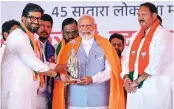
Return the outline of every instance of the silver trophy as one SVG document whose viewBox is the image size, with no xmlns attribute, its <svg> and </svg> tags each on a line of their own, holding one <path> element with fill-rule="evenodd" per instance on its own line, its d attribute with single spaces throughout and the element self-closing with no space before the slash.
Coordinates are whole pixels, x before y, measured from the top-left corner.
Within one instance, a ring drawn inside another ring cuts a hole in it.
<svg viewBox="0 0 174 109">
<path fill-rule="evenodd" d="M 79 61 L 77 57 L 76 56 L 75 49 L 73 48 L 71 48 L 69 55 L 68 63 L 67 64 L 68 68 L 68 72 L 70 76 L 70 79 L 73 80 L 78 80 L 80 75 L 79 74 L 79 68 L 80 70 L 79 66 L 80 68 L 79 63 Z"/>
</svg>

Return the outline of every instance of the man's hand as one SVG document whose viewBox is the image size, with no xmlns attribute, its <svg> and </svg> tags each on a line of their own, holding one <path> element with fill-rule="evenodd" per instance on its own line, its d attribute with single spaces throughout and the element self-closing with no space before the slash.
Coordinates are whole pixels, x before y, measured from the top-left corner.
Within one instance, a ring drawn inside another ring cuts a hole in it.
<svg viewBox="0 0 174 109">
<path fill-rule="evenodd" d="M 67 73 L 67 69 L 68 69 L 66 64 L 57 64 L 55 68 L 54 69 L 55 71 L 61 73 L 65 73 L 63 74 Z"/>
<path fill-rule="evenodd" d="M 46 70 L 44 74 L 51 77 L 56 77 L 57 73 L 57 72 L 51 69 L 50 68 L 47 72 Z"/>
<path fill-rule="evenodd" d="M 128 78 L 127 78 L 124 83 L 124 86 L 128 94 L 129 93 L 133 91 L 133 88 L 131 84 L 132 84 L 132 81 Z"/>
<path fill-rule="evenodd" d="M 78 80 L 77 83 L 77 84 L 82 85 L 87 85 L 92 83 L 93 81 L 92 82 L 92 77 L 90 76 L 84 76 L 86 77 L 82 77 L 79 82 Z"/>
<path fill-rule="evenodd" d="M 133 87 L 131 88 L 135 88 L 140 84 L 136 82 L 138 81 L 137 80 L 134 80 L 131 85 Z"/>
<path fill-rule="evenodd" d="M 60 74 L 60 80 L 65 83 L 73 84 L 76 83 L 76 80 L 70 80 L 70 78 L 68 74 Z"/>
</svg>

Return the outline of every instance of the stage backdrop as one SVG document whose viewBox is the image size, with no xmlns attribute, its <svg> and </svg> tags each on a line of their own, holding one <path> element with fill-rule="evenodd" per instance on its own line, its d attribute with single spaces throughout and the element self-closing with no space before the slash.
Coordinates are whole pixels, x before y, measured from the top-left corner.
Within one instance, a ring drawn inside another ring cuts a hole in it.
<svg viewBox="0 0 174 109">
<path fill-rule="evenodd" d="M 139 6 L 139 5 L 144 2 L 137 2 L 139 1 L 134 2 L 122 1 L 115 1 L 110 2 L 105 1 L 82 2 L 78 1 L 76 2 L 70 1 L 72 2 L 60 1 L 32 1 L 30 2 L 35 3 L 41 6 L 45 11 L 45 13 L 50 14 L 52 17 L 54 22 L 53 24 L 53 28 L 52 33 L 49 40 L 54 44 L 59 43 L 61 39 L 62 35 L 61 34 L 61 24 L 64 19 L 70 17 L 74 17 L 77 21 L 81 15 L 88 14 L 94 16 L 94 17 L 96 21 L 98 32 L 101 36 L 108 38 L 109 38 L 111 34 L 115 32 L 123 34 L 125 38 L 125 45 L 127 46 L 129 43 L 129 39 L 135 31 L 136 32 L 140 27 L 138 22 L 138 18 L 137 14 Z M 30 1 L 12 1 L 14 2 L 8 1 L 1 1 L 1 25 L 3 24 L 2 23 L 8 20 L 14 19 L 20 21 L 21 19 L 22 11 L 25 6 Z M 158 10 L 158 14 L 162 17 L 162 25 L 173 33 L 174 32 L 173 25 L 174 5 L 172 1 L 157 1 L 155 2 L 151 2 L 153 3 L 157 6 Z M 1 38 L 1 43 L 3 43 L 2 36 Z"/>
</svg>

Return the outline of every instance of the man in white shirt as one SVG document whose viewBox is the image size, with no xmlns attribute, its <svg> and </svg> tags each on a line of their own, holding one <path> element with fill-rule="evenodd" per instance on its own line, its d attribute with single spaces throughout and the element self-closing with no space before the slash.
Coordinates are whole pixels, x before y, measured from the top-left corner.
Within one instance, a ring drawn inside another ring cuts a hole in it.
<svg viewBox="0 0 174 109">
<path fill-rule="evenodd" d="M 65 74 L 61 74 L 61 75 L 58 73 L 65 72 L 66 72 L 66 68 L 61 66 L 57 65 L 54 70 L 52 70 L 45 64 L 41 61 L 41 55 L 40 48 L 35 38 L 36 38 L 34 34 L 34 33 L 38 30 L 41 19 L 41 17 L 44 11 L 43 10 L 39 5 L 31 3 L 28 3 L 25 7 L 22 14 L 22 19 L 21 26 L 13 31 L 8 37 L 8 39 L 6 43 L 6 49 L 5 49 L 2 61 L 2 94 L 1 92 L 2 98 L 2 109 L 36 109 L 37 99 L 37 90 L 39 86 L 40 80 L 39 75 L 44 73 L 44 74 L 49 76 L 54 77 L 57 79 L 59 78 L 65 82 L 68 82 L 67 76 Z"/>
<path fill-rule="evenodd" d="M 157 17 L 157 9 L 155 5 L 151 3 L 148 2 L 146 3 L 141 4 L 138 13 L 138 18 L 141 28 L 141 30 L 134 34 L 135 35 L 131 37 L 129 47 L 122 59 L 122 72 L 121 77 L 122 77 L 124 81 L 124 85 L 127 92 L 127 109 L 172 109 L 172 81 L 171 76 L 172 78 L 173 71 L 171 67 L 172 63 L 173 45 L 173 38 L 169 31 L 164 28 L 160 26 L 160 22 Z"/>
</svg>

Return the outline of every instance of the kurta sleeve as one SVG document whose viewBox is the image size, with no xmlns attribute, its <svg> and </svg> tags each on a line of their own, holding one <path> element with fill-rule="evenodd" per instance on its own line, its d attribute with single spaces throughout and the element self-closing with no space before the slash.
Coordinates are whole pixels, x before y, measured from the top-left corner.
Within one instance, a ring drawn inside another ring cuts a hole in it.
<svg viewBox="0 0 174 109">
<path fill-rule="evenodd" d="M 52 69 L 56 69 L 55 68 L 57 64 L 48 62 L 46 62 L 48 66 Z"/>
<path fill-rule="evenodd" d="M 21 59 L 23 62 L 25 64 L 30 68 L 33 70 L 41 72 L 49 71 L 47 70 L 51 69 L 38 58 L 36 56 L 34 52 L 30 43 L 29 37 L 25 34 L 21 33 L 17 34 L 15 35 L 17 36 L 12 37 L 13 39 L 11 43 L 12 48 L 13 46 L 14 52 L 16 52 L 19 58 L 21 58 Z"/>
<path fill-rule="evenodd" d="M 122 58 L 121 61 L 122 68 L 121 77 L 123 80 L 124 75 L 129 74 L 129 57 L 130 47 L 128 47 L 126 51 L 125 52 L 125 53 Z"/>
<path fill-rule="evenodd" d="M 157 73 L 160 73 L 170 61 L 171 58 L 169 57 L 172 57 L 172 50 L 173 44 L 172 46 L 173 42 L 172 44 L 173 39 L 171 34 L 164 29 L 161 31 L 157 31 L 157 34 L 155 34 L 153 41 L 150 46 L 150 50 L 149 53 L 150 57 L 148 66 L 146 67 L 145 72 L 150 75 L 160 75 Z"/>
<path fill-rule="evenodd" d="M 110 75 L 111 71 L 110 66 L 107 60 L 105 60 L 105 70 L 101 72 L 97 72 L 94 76 L 92 76 L 93 83 L 102 83 L 110 79 Z"/>
</svg>

